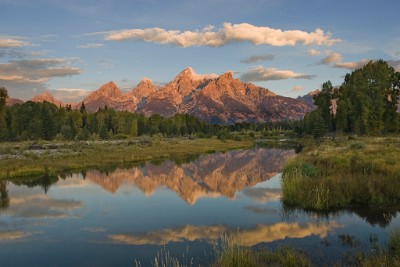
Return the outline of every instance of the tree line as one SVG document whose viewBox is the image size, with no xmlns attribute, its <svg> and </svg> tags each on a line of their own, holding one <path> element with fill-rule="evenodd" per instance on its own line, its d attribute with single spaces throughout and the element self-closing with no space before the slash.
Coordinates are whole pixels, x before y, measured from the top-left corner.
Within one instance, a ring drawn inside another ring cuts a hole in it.
<svg viewBox="0 0 400 267">
<path fill-rule="evenodd" d="M 304 134 L 313 136 L 317 138 L 323 136 L 328 133 L 350 133 L 364 135 L 377 135 L 400 132 L 400 114 L 397 112 L 400 92 L 400 73 L 383 60 L 371 61 L 363 67 L 345 75 L 344 81 L 340 87 L 334 88 L 329 80 L 323 84 L 321 90 L 318 94 L 313 97 L 316 109 L 306 114 L 303 123 L 302 129 Z"/>
<path fill-rule="evenodd" d="M 58 139 L 63 140 L 91 140 L 124 139 L 139 136 L 160 134 L 164 136 L 182 136 L 195 134 L 201 137 L 217 136 L 221 139 L 229 138 L 231 132 L 246 130 L 255 131 L 275 131 L 294 130 L 298 123 L 289 121 L 261 123 L 238 123 L 230 125 L 222 125 L 210 124 L 193 116 L 186 114 L 178 114 L 172 117 L 164 117 L 157 114 L 147 117 L 142 114 L 125 111 L 117 111 L 104 107 L 93 113 L 87 112 L 83 102 L 79 109 L 73 109 L 70 105 L 60 107 L 48 102 L 41 103 L 29 101 L 9 107 L 5 106 L 8 95 L 7 91 L 3 86 L 0 90 L 0 141 L 48 140 Z"/>
</svg>

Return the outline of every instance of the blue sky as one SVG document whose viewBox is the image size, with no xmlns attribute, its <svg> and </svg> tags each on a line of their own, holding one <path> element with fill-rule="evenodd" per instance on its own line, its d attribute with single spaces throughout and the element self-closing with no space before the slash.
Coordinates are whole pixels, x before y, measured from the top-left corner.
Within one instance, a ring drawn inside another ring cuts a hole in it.
<svg viewBox="0 0 400 267">
<path fill-rule="evenodd" d="M 123 0 L 69 0 L 0 0 L 0 85 L 7 88 L 10 96 L 26 100 L 46 90 L 66 102 L 76 102 L 111 79 L 124 91 L 131 90 L 144 77 L 150 78 L 155 84 L 162 85 L 171 80 L 186 67 L 191 67 L 199 74 L 234 72 L 235 77 L 269 89 L 277 94 L 294 97 L 320 88 L 322 83 L 330 79 L 334 85 L 340 85 L 345 74 L 373 59 L 385 59 L 400 72 L 400 20 L 398 16 L 400 5 L 399 0 L 358 0 L 346 1 L 310 0 L 306 1 L 290 0 L 203 0 L 199 1 Z"/>
</svg>

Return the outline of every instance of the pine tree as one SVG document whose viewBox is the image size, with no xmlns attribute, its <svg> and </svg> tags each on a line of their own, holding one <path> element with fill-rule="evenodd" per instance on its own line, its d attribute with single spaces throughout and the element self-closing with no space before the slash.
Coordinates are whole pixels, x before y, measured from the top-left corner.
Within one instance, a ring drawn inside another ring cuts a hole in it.
<svg viewBox="0 0 400 267">
<path fill-rule="evenodd" d="M 6 88 L 2 87 L 0 89 L 0 141 L 6 140 L 8 137 L 8 132 L 6 120 L 6 102 L 8 97 L 8 93 Z"/>
</svg>

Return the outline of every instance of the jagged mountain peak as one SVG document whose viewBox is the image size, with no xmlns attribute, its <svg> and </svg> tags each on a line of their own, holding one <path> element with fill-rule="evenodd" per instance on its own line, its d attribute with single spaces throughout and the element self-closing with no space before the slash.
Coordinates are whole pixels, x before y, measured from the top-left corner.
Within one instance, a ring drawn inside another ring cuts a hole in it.
<svg viewBox="0 0 400 267">
<path fill-rule="evenodd" d="M 109 81 L 109 82 L 100 87 L 96 92 L 105 94 L 110 95 L 118 95 L 123 93 L 121 91 L 113 81 Z"/>
<path fill-rule="evenodd" d="M 150 78 L 144 77 L 139 83 L 138 85 L 143 84 L 153 84 L 152 80 Z"/>
<path fill-rule="evenodd" d="M 207 74 L 198 74 L 192 67 L 188 67 L 182 71 L 175 77 L 174 81 L 176 82 L 183 79 L 189 79 L 193 81 L 198 81 L 214 79 L 218 77 L 218 75 L 213 73 Z"/>
<path fill-rule="evenodd" d="M 139 101 L 144 97 L 146 97 L 155 92 L 158 90 L 156 86 L 153 84 L 151 80 L 147 78 L 143 78 L 138 84 L 132 91 L 127 94 L 129 94 L 133 96 Z"/>
<path fill-rule="evenodd" d="M 312 101 L 307 102 L 303 99 L 294 99 L 277 95 L 267 89 L 255 85 L 251 83 L 245 83 L 234 77 L 232 70 L 221 75 L 211 74 L 197 74 L 190 66 L 182 71 L 169 83 L 159 89 L 147 78 L 143 78 L 134 89 L 127 93 L 123 93 L 113 81 L 107 82 L 83 100 L 88 111 L 93 112 L 105 106 L 111 109 L 135 112 L 140 112 L 148 116 L 156 113 L 165 116 L 173 116 L 178 113 L 187 113 L 214 123 L 231 123 L 247 121 L 272 121 L 301 119 L 307 111 L 312 110 L 313 106 Z M 32 100 L 52 102 L 58 106 L 62 103 L 53 98 L 49 92 L 45 92 Z M 311 101 L 313 95 L 307 95 Z"/>
<path fill-rule="evenodd" d="M 218 80 L 231 80 L 235 79 L 233 77 L 233 72 L 231 71 L 229 71 L 223 74 L 218 77 Z"/>
<path fill-rule="evenodd" d="M 42 102 L 46 101 L 47 102 L 52 103 L 58 106 L 62 105 L 62 103 L 61 101 L 56 99 L 50 92 L 46 91 L 42 93 L 42 94 L 34 96 L 31 100 L 31 101 L 36 102 Z"/>
</svg>

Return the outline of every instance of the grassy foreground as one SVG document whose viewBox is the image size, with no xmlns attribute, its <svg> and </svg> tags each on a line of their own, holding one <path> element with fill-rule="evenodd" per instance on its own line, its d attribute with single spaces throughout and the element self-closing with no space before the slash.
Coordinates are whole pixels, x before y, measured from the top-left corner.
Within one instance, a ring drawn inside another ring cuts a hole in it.
<svg viewBox="0 0 400 267">
<path fill-rule="evenodd" d="M 347 138 L 342 139 L 326 140 L 319 144 L 308 145 L 299 156 L 286 164 L 282 178 L 282 200 L 285 205 L 315 210 L 327 210 L 359 206 L 379 206 L 400 204 L 400 137 L 381 137 Z"/>
<path fill-rule="evenodd" d="M 315 266 L 311 261 L 307 253 L 301 252 L 288 247 L 284 247 L 273 250 L 256 250 L 238 245 L 238 240 L 224 237 L 221 241 L 221 246 L 213 248 L 215 257 L 213 261 L 209 266 L 218 267 L 261 267 L 265 266 L 288 267 L 302 267 Z M 390 233 L 388 242 L 385 247 L 376 247 L 375 251 L 367 254 L 362 253 L 351 258 L 345 257 L 332 266 L 358 266 L 363 267 L 388 266 L 400 266 L 400 230 L 397 229 Z M 157 254 L 152 262 L 152 267 L 179 267 L 196 266 L 187 259 L 180 260 L 170 255 L 165 249 Z M 136 267 L 142 267 L 141 262 L 135 261 Z"/>
<path fill-rule="evenodd" d="M 234 149 L 251 147 L 255 142 L 251 140 L 245 140 L 235 141 L 231 140 L 205 139 L 173 138 L 166 139 L 160 138 L 139 138 L 132 140 L 110 141 L 102 141 L 58 143 L 3 143 L 0 147 L 0 179 L 4 178 L 25 177 L 44 175 L 56 175 L 63 172 L 98 167 L 103 167 L 109 165 L 119 165 L 145 161 L 172 158 L 184 158 L 191 155 Z"/>
</svg>

